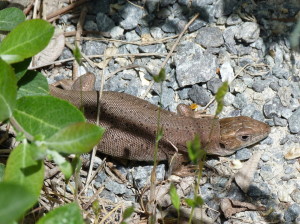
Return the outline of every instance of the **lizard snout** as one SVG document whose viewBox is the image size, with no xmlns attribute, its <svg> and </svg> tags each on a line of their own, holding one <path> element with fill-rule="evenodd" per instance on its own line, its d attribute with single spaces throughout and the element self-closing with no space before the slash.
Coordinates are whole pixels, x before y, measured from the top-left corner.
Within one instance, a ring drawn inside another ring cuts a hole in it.
<svg viewBox="0 0 300 224">
<path fill-rule="evenodd" d="M 229 155 L 242 148 L 249 146 L 258 142 L 267 137 L 270 132 L 270 127 L 266 124 L 260 121 L 244 116 L 235 117 L 227 118 L 220 119 L 220 147 L 223 152 L 223 155 Z"/>
</svg>

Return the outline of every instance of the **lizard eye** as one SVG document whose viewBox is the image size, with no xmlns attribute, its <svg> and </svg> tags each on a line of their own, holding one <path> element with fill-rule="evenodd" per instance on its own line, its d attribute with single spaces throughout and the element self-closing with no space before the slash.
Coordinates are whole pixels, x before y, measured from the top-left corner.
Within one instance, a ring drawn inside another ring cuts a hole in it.
<svg viewBox="0 0 300 224">
<path fill-rule="evenodd" d="M 241 137 L 240 135 L 240 140 L 244 141 L 248 141 L 250 137 L 249 135 L 242 135 Z"/>
</svg>

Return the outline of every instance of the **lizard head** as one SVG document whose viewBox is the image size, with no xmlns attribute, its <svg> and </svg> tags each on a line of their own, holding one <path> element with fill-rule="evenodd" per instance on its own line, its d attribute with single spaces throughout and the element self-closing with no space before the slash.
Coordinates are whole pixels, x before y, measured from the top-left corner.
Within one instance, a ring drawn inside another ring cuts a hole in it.
<svg viewBox="0 0 300 224">
<path fill-rule="evenodd" d="M 237 117 L 233 117 L 220 119 L 220 139 L 219 144 L 218 155 L 225 156 L 233 154 L 236 151 L 240 149 L 256 143 L 261 140 L 267 137 L 270 132 L 270 127 L 266 124 L 257 120 L 244 116 Z"/>
</svg>

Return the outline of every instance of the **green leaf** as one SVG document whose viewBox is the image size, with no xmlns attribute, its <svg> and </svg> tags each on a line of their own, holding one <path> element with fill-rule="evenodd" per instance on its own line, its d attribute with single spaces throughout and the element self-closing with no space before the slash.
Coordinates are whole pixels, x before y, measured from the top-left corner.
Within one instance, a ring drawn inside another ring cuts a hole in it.
<svg viewBox="0 0 300 224">
<path fill-rule="evenodd" d="M 17 25 L 16 28 L 11 31 L 3 40 L 0 46 L 0 54 L 1 58 L 9 63 L 9 64 L 19 62 L 25 59 L 33 56 L 41 51 L 46 47 L 50 40 L 54 32 L 54 27 L 49 23 L 43 20 L 39 19 L 34 19 L 32 20 L 28 20 Z"/>
<path fill-rule="evenodd" d="M 199 136 L 195 136 L 193 140 L 192 141 L 188 141 L 187 144 L 188 154 L 190 159 L 194 164 L 205 156 L 205 151 L 201 148 L 201 144 Z"/>
<path fill-rule="evenodd" d="M 215 97 L 217 103 L 217 107 L 215 115 L 217 116 L 217 115 L 221 113 L 222 110 L 224 105 L 223 101 L 224 97 L 228 91 L 228 83 L 226 80 L 218 90 Z"/>
<path fill-rule="evenodd" d="M 72 124 L 66 127 L 54 134 L 54 135 L 44 142 L 48 147 L 56 151 L 61 152 L 72 154 L 72 153 L 77 154 L 88 153 L 95 145 L 99 143 L 104 132 L 104 128 L 91 124 L 83 122 Z"/>
<path fill-rule="evenodd" d="M 170 192 L 169 192 L 171 199 L 171 201 L 174 207 L 178 212 L 180 208 L 180 199 L 178 193 L 177 195 L 177 191 L 174 185 L 172 183 L 170 187 Z"/>
<path fill-rule="evenodd" d="M 131 207 L 126 208 L 124 212 L 123 213 L 123 221 L 131 216 L 134 211 L 134 207 L 133 206 L 129 206 Z"/>
<path fill-rule="evenodd" d="M 9 65 L 2 60 L 0 58 L 0 111 L 0 121 L 2 121 L 8 118 L 12 115 L 16 102 L 17 87 L 16 82 L 16 78 L 14 74 L 13 70 L 10 65 Z"/>
<path fill-rule="evenodd" d="M 2 181 L 4 176 L 5 166 L 3 163 L 0 163 L 0 183 Z"/>
<path fill-rule="evenodd" d="M 196 207 L 195 202 L 193 199 L 187 198 L 186 197 L 185 201 L 188 206 L 192 208 L 195 208 Z"/>
<path fill-rule="evenodd" d="M 39 160 L 34 160 L 32 155 L 32 151 L 30 149 L 31 145 L 27 143 L 21 144 L 12 151 L 9 157 L 7 162 L 7 166 L 5 170 L 4 181 L 7 182 L 12 182 L 23 186 L 33 195 L 37 198 L 39 197 L 41 189 L 43 185 L 44 175 L 44 168 L 43 161 Z"/>
<path fill-rule="evenodd" d="M 82 218 L 80 209 L 79 208 L 75 203 L 71 203 L 57 208 L 51 211 L 43 217 L 36 223 L 39 224 L 59 224 L 57 223 L 64 224 L 84 224 L 83 218 Z"/>
<path fill-rule="evenodd" d="M 163 129 L 161 126 L 158 130 L 158 132 L 156 138 L 156 142 L 159 142 L 163 137 Z"/>
<path fill-rule="evenodd" d="M 82 56 L 79 48 L 78 47 L 76 43 L 74 50 L 73 49 L 73 53 L 74 57 L 78 64 L 81 65 L 82 63 Z"/>
<path fill-rule="evenodd" d="M 25 76 L 22 77 L 18 82 L 19 89 L 17 93 L 17 99 L 18 99 L 24 96 L 43 95 L 49 95 L 49 89 L 48 85 L 47 80 L 42 74 L 41 72 L 33 71 L 28 71 Z"/>
<path fill-rule="evenodd" d="M 36 197 L 29 192 L 28 189 L 23 186 L 13 183 L 1 182 L 0 185 L 0 224 L 8 224 L 20 218 L 26 211 L 27 210 L 34 205 L 37 200 L 37 197 Z"/>
<path fill-rule="evenodd" d="M 5 31 L 10 31 L 21 22 L 25 21 L 25 16 L 21 9 L 11 7 L 13 8 L 8 8 L 1 10 L 0 11 L 0 30 Z"/>
<path fill-rule="evenodd" d="M 18 81 L 24 76 L 27 71 L 27 69 L 29 66 L 31 62 L 31 59 L 33 58 L 28 58 L 23 61 L 16 63 L 15 63 L 11 65 L 14 69 L 17 80 Z"/>
<path fill-rule="evenodd" d="M 196 196 L 194 200 L 195 201 L 195 205 L 198 207 L 202 206 L 204 204 L 204 200 L 199 196 Z"/>
<path fill-rule="evenodd" d="M 158 83 L 163 82 L 166 78 L 165 70 L 166 69 L 162 68 L 157 76 L 153 76 L 154 81 Z"/>
<path fill-rule="evenodd" d="M 17 121 L 22 127 L 24 130 L 33 136 L 41 134 L 48 138 L 61 129 L 67 126 L 72 123 L 85 121 L 83 114 L 75 107 L 69 103 L 63 100 L 50 96 L 27 96 L 21 98 L 17 101 L 17 105 L 13 115 Z"/>
<path fill-rule="evenodd" d="M 51 150 L 47 150 L 48 158 L 50 160 L 52 160 L 57 164 L 64 175 L 66 180 L 68 181 L 72 175 L 73 173 L 73 168 L 71 164 L 67 161 L 65 157 L 62 156 L 62 155 L 55 151 Z"/>
</svg>

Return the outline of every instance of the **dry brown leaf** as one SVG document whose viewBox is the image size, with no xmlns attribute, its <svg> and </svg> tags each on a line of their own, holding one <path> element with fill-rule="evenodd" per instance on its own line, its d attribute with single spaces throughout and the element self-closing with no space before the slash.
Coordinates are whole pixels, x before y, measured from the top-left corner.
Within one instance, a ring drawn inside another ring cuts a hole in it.
<svg viewBox="0 0 300 224">
<path fill-rule="evenodd" d="M 228 218 L 237 213 L 248 210 L 259 211 L 264 211 L 267 209 L 263 206 L 257 206 L 250 203 L 234 200 L 227 198 L 223 198 L 221 201 L 221 209 L 223 212 L 225 217 Z"/>
<path fill-rule="evenodd" d="M 45 49 L 35 56 L 35 65 L 33 66 L 42 66 L 50 63 L 55 61 L 61 54 L 64 48 L 65 42 L 65 38 L 62 30 L 58 29 L 56 29 L 54 35 L 48 45 Z"/>
<path fill-rule="evenodd" d="M 248 193 L 247 192 L 254 176 L 256 170 L 262 153 L 260 152 L 255 152 L 251 158 L 246 162 L 245 162 L 243 166 L 239 171 L 239 172 L 235 174 L 235 180 L 238 185 L 243 191 L 244 193 Z"/>
</svg>

